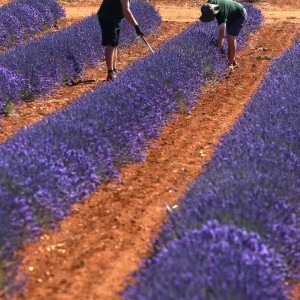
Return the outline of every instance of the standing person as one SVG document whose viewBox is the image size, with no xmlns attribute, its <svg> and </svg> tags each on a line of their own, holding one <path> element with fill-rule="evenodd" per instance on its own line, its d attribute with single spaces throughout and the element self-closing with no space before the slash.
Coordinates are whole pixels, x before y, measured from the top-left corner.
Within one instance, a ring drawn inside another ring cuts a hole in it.
<svg viewBox="0 0 300 300">
<path fill-rule="evenodd" d="M 119 44 L 120 28 L 120 24 L 121 20 L 125 17 L 128 22 L 135 28 L 137 35 L 142 36 L 144 35 L 139 26 L 130 9 L 130 0 L 103 0 L 103 1 L 97 14 L 100 25 L 102 32 L 102 44 L 105 48 L 105 59 L 108 71 L 107 80 L 112 80 L 116 78 L 117 64 L 117 49 Z"/>
<path fill-rule="evenodd" d="M 223 43 L 226 29 L 227 29 L 228 51 L 229 69 L 232 70 L 236 64 L 236 55 L 237 37 L 244 24 L 247 14 L 246 10 L 242 4 L 234 1 L 235 0 L 208 0 L 207 3 L 201 6 L 201 13 L 200 20 L 203 22 L 208 22 L 213 21 L 215 16 L 219 27 L 219 34 L 217 44 L 217 48 L 221 50 Z"/>
</svg>

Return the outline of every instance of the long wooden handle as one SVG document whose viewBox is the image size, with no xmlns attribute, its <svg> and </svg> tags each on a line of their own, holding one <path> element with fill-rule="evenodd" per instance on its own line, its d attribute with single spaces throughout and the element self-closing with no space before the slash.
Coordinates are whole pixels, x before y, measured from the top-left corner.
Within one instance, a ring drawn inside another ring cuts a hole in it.
<svg viewBox="0 0 300 300">
<path fill-rule="evenodd" d="M 145 37 L 142 35 L 140 36 L 150 50 L 153 55 L 154 53 L 154 52 L 150 45 L 147 41 Z"/>
</svg>

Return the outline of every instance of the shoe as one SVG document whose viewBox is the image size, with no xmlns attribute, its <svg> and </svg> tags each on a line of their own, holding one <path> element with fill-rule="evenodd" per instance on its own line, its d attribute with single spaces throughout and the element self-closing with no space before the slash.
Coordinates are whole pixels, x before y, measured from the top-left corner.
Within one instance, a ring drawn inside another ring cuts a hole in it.
<svg viewBox="0 0 300 300">
<path fill-rule="evenodd" d="M 237 66 L 237 62 L 234 58 L 233 65 L 234 67 Z"/>
<path fill-rule="evenodd" d="M 228 66 L 228 70 L 231 71 L 235 68 L 234 67 L 233 64 L 229 64 Z"/>
<path fill-rule="evenodd" d="M 116 79 L 116 77 L 117 77 L 115 72 L 113 71 L 109 71 L 107 75 L 107 81 L 111 81 Z"/>
</svg>

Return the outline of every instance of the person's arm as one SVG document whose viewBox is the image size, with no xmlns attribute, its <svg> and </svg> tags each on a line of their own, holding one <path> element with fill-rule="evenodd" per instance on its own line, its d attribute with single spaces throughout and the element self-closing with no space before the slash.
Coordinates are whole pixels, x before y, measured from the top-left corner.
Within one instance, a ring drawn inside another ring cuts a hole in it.
<svg viewBox="0 0 300 300">
<path fill-rule="evenodd" d="M 223 43 L 225 35 L 226 24 L 225 22 L 219 25 L 219 34 L 217 43 L 217 47 L 220 51 L 221 50 Z"/>
<path fill-rule="evenodd" d="M 128 0 L 120 0 L 122 8 L 123 14 L 126 20 L 135 28 L 137 35 L 143 36 L 144 34 L 141 30 L 139 26 L 130 9 L 129 2 Z"/>
<path fill-rule="evenodd" d="M 129 2 L 128 0 L 120 0 L 122 8 L 123 14 L 126 20 L 133 26 L 137 26 L 138 24 L 132 13 L 130 9 Z"/>
</svg>

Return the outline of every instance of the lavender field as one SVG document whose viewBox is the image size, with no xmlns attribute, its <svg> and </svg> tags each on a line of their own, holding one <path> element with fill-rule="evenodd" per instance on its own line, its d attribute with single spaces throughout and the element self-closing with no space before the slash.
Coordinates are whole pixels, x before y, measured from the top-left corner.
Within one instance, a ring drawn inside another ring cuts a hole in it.
<svg viewBox="0 0 300 300">
<path fill-rule="evenodd" d="M 17 273 L 15 262 L 10 262 L 13 254 L 23 241 L 31 239 L 41 232 L 41 228 L 52 227 L 56 221 L 62 219 L 70 210 L 71 204 L 82 200 L 88 194 L 109 178 L 117 176 L 120 165 L 129 162 L 143 159 L 143 151 L 148 139 L 157 136 L 159 128 L 178 109 L 191 106 L 199 93 L 198 87 L 213 76 L 217 77 L 223 75 L 226 64 L 225 56 L 217 52 L 213 47 L 216 37 L 211 28 L 212 24 L 200 27 L 196 24 L 185 33 L 175 38 L 154 55 L 138 61 L 120 75 L 117 81 L 107 84 L 84 96 L 69 108 L 45 119 L 27 130 L 23 130 L 0 147 L 1 167 L 0 183 L 1 187 L 1 249 L 2 261 L 8 261 L 3 267 L 4 274 L 8 274 L 4 282 L 5 287 Z M 249 6 L 250 17 L 240 39 L 241 46 L 248 33 L 259 26 L 261 18 L 253 18 L 259 15 L 259 11 Z M 192 63 L 194 64 L 194 73 L 188 72 Z M 132 74 L 136 74 L 134 83 L 131 80 Z M 206 61 L 197 59 L 207 57 Z M 143 88 L 139 87 L 143 81 Z"/>
<path fill-rule="evenodd" d="M 298 71 L 299 67 L 300 40 L 294 46 L 273 62 L 259 88 L 230 132 L 224 135 L 201 175 L 190 186 L 177 205 L 169 209 L 169 218 L 162 226 L 158 237 L 152 241 L 153 255 L 141 261 L 139 268 L 114 299 L 189 299 L 201 300 L 238 299 L 253 300 L 272 299 L 293 300 L 290 291 L 300 279 L 300 259 L 299 202 L 299 104 L 300 96 Z M 83 203 L 106 183 L 117 182 L 123 167 L 145 161 L 147 152 L 154 139 L 158 138 L 162 129 L 180 113 L 189 115 L 206 87 L 228 79 L 226 42 L 221 52 L 216 50 L 217 28 L 215 23 L 202 23 L 197 21 L 186 30 L 165 43 L 154 53 L 136 61 L 119 73 L 116 80 L 102 84 L 77 99 L 67 108 L 45 117 L 38 123 L 23 129 L 0 145 L 0 297 L 26 297 L 27 275 L 22 265 L 24 243 L 38 243 L 40 238 L 56 230 L 59 222 L 64 220 L 74 212 L 74 204 Z M 31 102 L 41 96 L 53 93 L 58 86 L 70 84 L 73 79 L 80 78 L 87 67 L 94 66 L 104 58 L 98 20 L 94 15 L 68 28 L 28 42 L 24 45 L 6 44 L 15 48 L 0 54 L 0 111 L 5 119 L 9 105 L 22 101 Z M 141 0 L 132 2 L 132 9 L 145 34 L 155 34 L 161 23 L 165 23 L 151 2 Z M 238 38 L 238 50 L 245 46 L 252 47 L 247 41 L 263 24 L 262 11 L 245 2 L 248 14 L 247 22 Z M 34 14 L 28 3 L 38 3 L 24 0 L 25 10 L 31 14 L 41 30 L 52 23 L 49 13 L 52 1 L 37 6 L 41 11 Z M 125 20 L 122 24 L 122 46 L 127 47 L 138 41 L 132 28 Z M 74 300 L 91 297 L 107 299 L 111 297 L 91 293 L 96 283 L 91 283 L 89 294 L 72 294 L 71 278 L 69 298 Z M 17 44 L 34 34 L 34 29 L 29 27 L 13 39 Z M 86 274 L 89 263 L 80 256 L 73 274 L 82 269 Z M 116 215 L 114 224 L 107 224 L 116 229 L 119 216 L 113 205 L 109 212 Z M 56 288 L 45 288 L 45 293 L 38 296 L 47 299 Z M 52 270 L 42 266 L 42 272 L 52 280 Z M 37 282 L 43 290 L 45 278 L 39 275 Z M 100 265 L 108 269 L 113 268 L 100 257 Z M 100 271 L 96 281 L 100 291 L 99 281 L 106 282 Z M 39 268 L 32 263 L 27 269 L 31 271 Z M 67 255 L 73 256 L 66 247 Z"/>
</svg>

